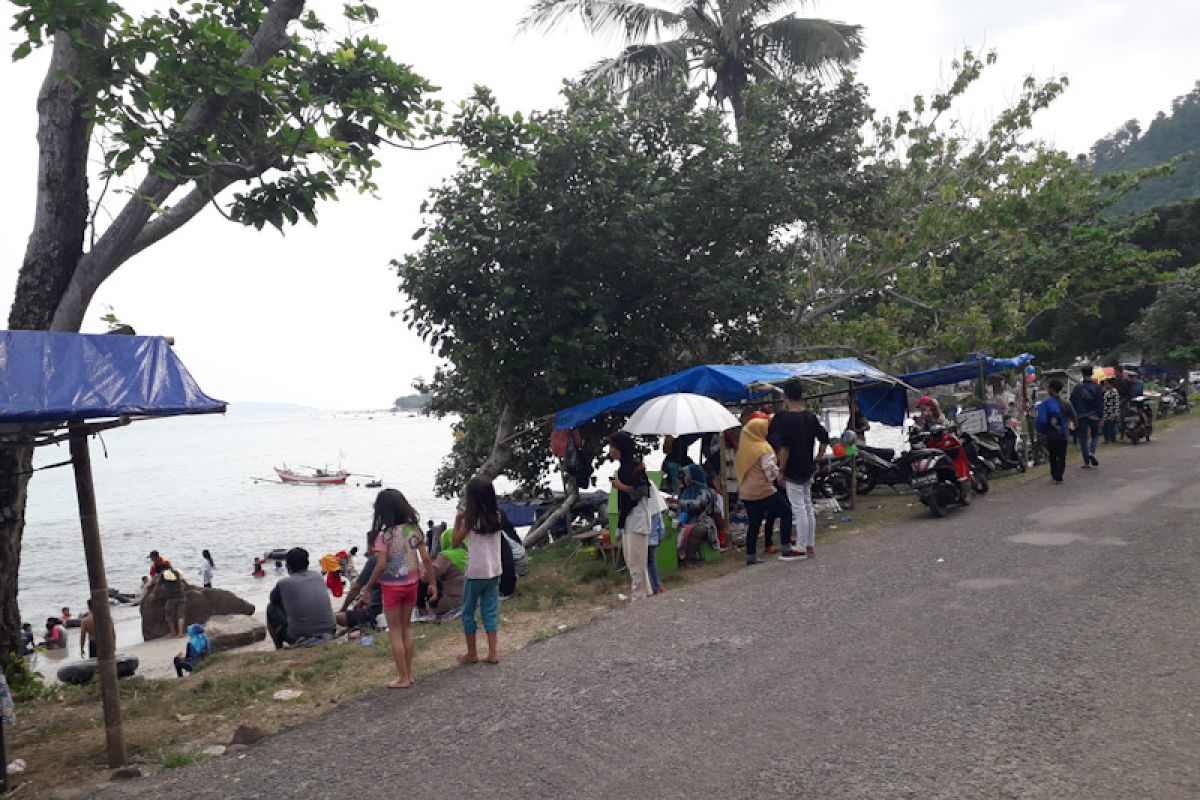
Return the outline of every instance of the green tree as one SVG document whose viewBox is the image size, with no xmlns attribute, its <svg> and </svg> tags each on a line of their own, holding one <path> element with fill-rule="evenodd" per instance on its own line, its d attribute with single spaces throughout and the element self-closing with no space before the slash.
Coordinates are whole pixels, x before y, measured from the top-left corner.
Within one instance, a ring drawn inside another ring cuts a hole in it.
<svg viewBox="0 0 1200 800">
<path fill-rule="evenodd" d="M 1066 81 L 1026 81 L 1015 101 L 979 137 L 969 137 L 950 119 L 956 103 L 995 59 L 967 52 L 954 63 L 955 73 L 946 90 L 916 97 L 912 108 L 874 122 L 874 137 L 862 164 L 873 190 L 849 217 L 841 213 L 820 226 L 811 226 L 789 244 L 796 270 L 793 277 L 795 304 L 789 324 L 779 337 L 786 353 L 834 347 L 852 348 L 901 366 L 910 358 L 955 358 L 966 352 L 1014 347 L 1028 340 L 1027 326 L 1050 310 L 1065 306 L 1089 309 L 1109 292 L 1157 280 L 1164 254 L 1142 249 L 1131 240 L 1136 225 L 1108 223 L 1104 211 L 1142 176 L 1121 174 L 1099 177 L 1066 154 L 1048 149 L 1028 136 L 1034 117 L 1060 94 Z"/>
<path fill-rule="evenodd" d="M 39 154 L 35 220 L 19 275 L 8 326 L 14 329 L 78 330 L 94 293 L 120 266 L 182 227 L 231 187 L 222 213 L 241 224 L 282 228 L 302 218 L 315 224 L 317 203 L 348 187 L 371 192 L 378 146 L 410 142 L 430 88 L 424 80 L 390 58 L 381 42 L 364 35 L 335 35 L 299 0 L 196 0 L 135 18 L 109 0 L 15 0 L 16 60 L 48 47 L 50 63 L 37 100 Z M 17 580 L 31 452 L 25 448 L 0 447 L 0 661 L 19 651 Z M 363 3 L 346 4 L 347 28 L 373 23 L 377 11 Z M 96 216 L 102 197 L 126 196 L 106 227 Z M 99 163 L 98 186 L 90 186 L 89 164 Z"/>
<path fill-rule="evenodd" d="M 1180 273 L 1176 280 L 1164 286 L 1153 303 L 1148 306 L 1140 318 L 1129 330 L 1129 339 L 1141 348 L 1145 363 L 1170 364 L 1182 370 L 1193 369 L 1200 361 L 1200 267 L 1194 267 Z"/>
<path fill-rule="evenodd" d="M 472 154 L 426 204 L 428 226 L 417 233 L 421 249 L 397 265 L 409 323 L 450 365 L 420 389 L 430 392 L 432 413 L 458 416 L 456 444 L 437 481 L 440 493 L 453 496 L 473 473 L 506 474 L 535 489 L 546 474 L 548 450 L 545 420 L 555 411 L 594 396 L 697 364 L 761 351 L 763 324 L 784 312 L 786 264 L 769 240 L 798 217 L 797 198 L 807 198 L 805 188 L 852 182 L 857 171 L 861 122 L 865 114 L 862 88 L 844 84 L 820 102 L 810 101 L 821 89 L 780 92 L 761 101 L 793 124 L 787 136 L 755 138 L 763 149 L 733 146 L 716 111 L 696 109 L 697 93 L 676 83 L 670 91 L 621 103 L 608 91 L 575 86 L 566 90 L 566 107 L 525 118 L 500 114 L 485 91 L 465 108 L 454 130 Z"/>
<path fill-rule="evenodd" d="M 577 13 L 589 32 L 598 35 L 616 34 L 624 38 L 625 47 L 617 56 L 599 61 L 585 72 L 585 81 L 629 90 L 631 96 L 660 91 L 678 79 L 703 73 L 711 79 L 707 93 L 719 104 L 729 101 L 739 132 L 747 114 L 745 92 L 752 83 L 807 75 L 835 73 L 856 60 L 862 52 L 861 26 L 779 13 L 782 9 L 796 4 L 791 0 L 679 0 L 669 9 L 634 0 L 537 0 L 522 23 L 524 29 L 553 28 Z"/>
</svg>

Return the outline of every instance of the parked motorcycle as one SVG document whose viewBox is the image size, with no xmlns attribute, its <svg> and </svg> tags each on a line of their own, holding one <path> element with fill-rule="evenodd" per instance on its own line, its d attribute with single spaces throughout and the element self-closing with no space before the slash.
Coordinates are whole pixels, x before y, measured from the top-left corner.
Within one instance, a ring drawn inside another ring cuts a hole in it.
<svg viewBox="0 0 1200 800">
<path fill-rule="evenodd" d="M 895 489 L 899 486 L 910 487 L 912 475 L 912 460 L 910 450 L 897 455 L 893 449 L 871 447 L 864 445 L 858 445 L 858 481 L 857 488 L 858 494 L 864 495 L 869 493 L 878 485 L 886 485 Z"/>
<path fill-rule="evenodd" d="M 1123 414 L 1122 423 L 1122 430 L 1125 437 L 1135 446 L 1142 439 L 1150 441 L 1152 434 L 1153 422 L 1153 413 L 1148 399 L 1143 395 L 1139 395 L 1130 400 Z"/>
<path fill-rule="evenodd" d="M 847 500 L 851 497 L 852 471 L 849 457 L 827 457 L 818 463 L 813 479 L 812 494 L 813 498 L 831 498 L 841 501 Z"/>
<path fill-rule="evenodd" d="M 1025 456 L 1021 451 L 1020 435 L 1011 427 L 1006 427 L 1002 434 L 988 432 L 976 434 L 963 433 L 963 437 L 973 469 L 988 476 L 1011 470 L 1025 472 L 1027 468 Z"/>
<path fill-rule="evenodd" d="M 1186 382 L 1182 382 L 1178 385 L 1167 389 L 1160 397 L 1158 407 L 1158 415 L 1160 419 L 1165 418 L 1171 414 L 1190 413 L 1190 406 Z"/>
<path fill-rule="evenodd" d="M 909 455 L 913 459 L 911 485 L 918 494 L 922 503 L 927 506 L 935 517 L 944 517 L 946 507 L 952 504 L 970 505 L 972 475 L 965 448 L 960 440 L 946 428 L 938 426 L 925 433 L 918 433 L 920 447 L 915 446 Z"/>
</svg>

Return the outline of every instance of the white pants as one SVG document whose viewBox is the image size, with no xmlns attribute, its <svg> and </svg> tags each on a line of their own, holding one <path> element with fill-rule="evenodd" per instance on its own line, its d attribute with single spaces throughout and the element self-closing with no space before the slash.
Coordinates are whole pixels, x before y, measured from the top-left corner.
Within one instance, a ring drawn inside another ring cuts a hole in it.
<svg viewBox="0 0 1200 800">
<path fill-rule="evenodd" d="M 631 580 L 631 600 L 636 600 L 643 597 L 648 597 L 653 594 L 647 574 L 649 535 L 625 531 L 623 538 L 623 551 L 625 560 Z"/>
<path fill-rule="evenodd" d="M 785 482 L 786 492 L 792 511 L 796 534 L 796 548 L 802 551 L 814 546 L 815 538 L 816 518 L 811 496 L 812 480 L 801 484 L 789 480 Z"/>
</svg>

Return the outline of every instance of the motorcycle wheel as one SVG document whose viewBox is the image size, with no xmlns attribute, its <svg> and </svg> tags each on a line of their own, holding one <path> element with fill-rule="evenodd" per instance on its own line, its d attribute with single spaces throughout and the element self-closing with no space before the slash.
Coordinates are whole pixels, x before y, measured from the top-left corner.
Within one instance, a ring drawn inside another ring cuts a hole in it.
<svg viewBox="0 0 1200 800">
<path fill-rule="evenodd" d="M 1027 470 L 1027 464 L 1025 458 L 1019 458 L 1016 467 L 1020 473 L 1025 473 Z"/>
<path fill-rule="evenodd" d="M 860 471 L 857 480 L 857 495 L 867 495 L 875 488 L 876 484 L 874 473 Z"/>
<path fill-rule="evenodd" d="M 941 505 L 936 495 L 937 494 L 930 494 L 926 503 L 933 516 L 937 518 L 941 518 L 945 516 L 945 511 Z"/>
<path fill-rule="evenodd" d="M 827 490 L 830 496 L 840 501 L 848 500 L 851 496 L 851 474 L 849 468 L 835 469 L 827 478 Z"/>
<path fill-rule="evenodd" d="M 1132 444 L 1136 446 L 1140 440 L 1140 435 L 1129 431 L 1127 437 Z"/>
<path fill-rule="evenodd" d="M 978 494 L 982 495 L 987 493 L 990 487 L 986 475 L 980 473 L 972 474 L 972 489 Z"/>
</svg>

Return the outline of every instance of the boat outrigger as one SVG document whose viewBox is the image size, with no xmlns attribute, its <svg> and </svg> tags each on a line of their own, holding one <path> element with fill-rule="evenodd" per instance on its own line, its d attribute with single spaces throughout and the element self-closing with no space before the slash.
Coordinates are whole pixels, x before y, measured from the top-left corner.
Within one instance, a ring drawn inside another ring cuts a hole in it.
<svg viewBox="0 0 1200 800">
<path fill-rule="evenodd" d="M 343 485 L 351 474 L 339 468 L 337 471 L 332 471 L 327 468 L 308 468 L 312 471 L 308 473 L 298 472 L 286 466 L 282 468 L 276 467 L 275 471 L 281 481 L 287 483 L 329 485 Z"/>
</svg>

